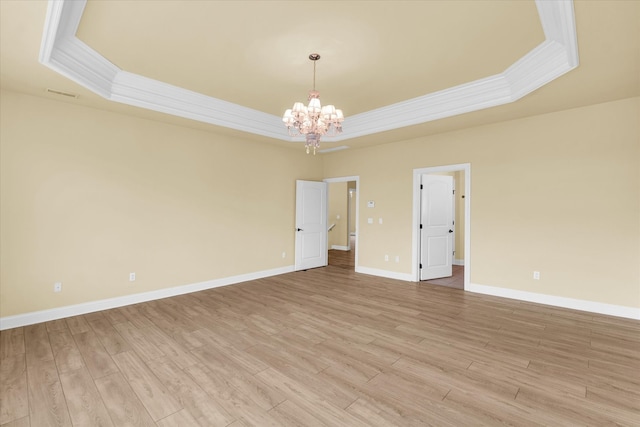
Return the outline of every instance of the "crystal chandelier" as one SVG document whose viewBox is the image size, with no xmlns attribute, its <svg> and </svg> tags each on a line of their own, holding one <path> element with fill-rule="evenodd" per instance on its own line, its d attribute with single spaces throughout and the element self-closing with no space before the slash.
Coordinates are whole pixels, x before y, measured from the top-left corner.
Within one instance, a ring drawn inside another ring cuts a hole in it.
<svg viewBox="0 0 640 427">
<path fill-rule="evenodd" d="M 321 106 L 319 96 L 319 92 L 315 90 L 316 61 L 320 60 L 320 54 L 314 53 L 309 55 L 309 59 L 313 62 L 314 67 L 313 82 L 313 90 L 309 91 L 308 99 L 309 103 L 307 107 L 301 102 L 295 102 L 292 108 L 286 110 L 282 119 L 286 126 L 290 136 L 306 135 L 305 147 L 308 155 L 312 148 L 314 156 L 319 147 L 320 137 L 324 135 L 330 136 L 334 136 L 342 132 L 342 123 L 344 120 L 343 112 L 332 105 Z"/>
</svg>

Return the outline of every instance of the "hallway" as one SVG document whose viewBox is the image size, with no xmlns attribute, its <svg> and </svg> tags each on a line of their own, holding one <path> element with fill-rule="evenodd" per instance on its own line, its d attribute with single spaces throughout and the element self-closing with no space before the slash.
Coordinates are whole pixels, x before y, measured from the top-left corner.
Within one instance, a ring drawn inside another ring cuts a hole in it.
<svg viewBox="0 0 640 427">
<path fill-rule="evenodd" d="M 347 251 L 332 249 L 328 251 L 328 265 L 334 266 L 351 270 L 355 270 L 355 236 L 350 236 L 350 249 L 351 250 Z"/>
<path fill-rule="evenodd" d="M 454 265 L 453 264 L 452 269 L 453 276 L 449 277 L 441 278 L 437 279 L 429 280 L 421 282 L 435 285 L 444 286 L 459 289 L 464 289 L 464 266 Z"/>
</svg>

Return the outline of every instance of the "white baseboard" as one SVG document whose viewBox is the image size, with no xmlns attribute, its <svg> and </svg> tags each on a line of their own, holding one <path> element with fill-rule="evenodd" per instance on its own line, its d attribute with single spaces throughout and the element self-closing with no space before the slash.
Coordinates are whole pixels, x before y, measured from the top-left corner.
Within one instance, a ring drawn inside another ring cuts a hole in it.
<svg viewBox="0 0 640 427">
<path fill-rule="evenodd" d="M 294 271 L 294 265 L 278 268 L 175 287 L 74 305 L 0 318 L 0 330 L 4 330 L 93 312 L 200 291 L 287 273 Z M 464 290 L 472 292 L 578 310 L 632 319 L 640 320 L 640 308 L 615 305 L 516 290 L 470 283 Z M 404 281 L 414 281 L 411 274 L 390 271 L 365 267 L 358 267 L 355 272 Z"/>
<path fill-rule="evenodd" d="M 476 284 L 471 283 L 464 289 L 467 291 L 519 300 L 566 308 L 601 314 L 632 319 L 640 320 L 640 308 L 629 307 L 570 298 L 549 295 L 517 290 Z"/>
<path fill-rule="evenodd" d="M 332 244 L 331 249 L 335 250 L 348 251 L 351 249 L 347 246 L 337 245 L 333 245 Z"/>
<path fill-rule="evenodd" d="M 186 285 L 118 297 L 51 309 L 0 318 L 0 330 L 9 329 L 88 313 L 170 297 L 238 283 L 293 272 L 294 265 L 256 272 Z"/>
<path fill-rule="evenodd" d="M 366 267 L 356 267 L 355 272 L 365 274 L 394 279 L 405 281 L 414 281 L 414 280 L 411 274 L 395 272 L 386 270 L 377 269 Z"/>
<path fill-rule="evenodd" d="M 462 266 L 464 266 L 464 259 L 453 259 L 453 265 Z"/>
</svg>

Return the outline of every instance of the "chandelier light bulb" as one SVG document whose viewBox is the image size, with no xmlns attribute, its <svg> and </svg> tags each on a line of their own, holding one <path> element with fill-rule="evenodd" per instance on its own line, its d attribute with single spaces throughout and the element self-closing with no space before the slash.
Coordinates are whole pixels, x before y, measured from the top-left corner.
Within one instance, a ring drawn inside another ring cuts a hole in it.
<svg viewBox="0 0 640 427">
<path fill-rule="evenodd" d="M 313 62 L 314 66 L 313 83 L 313 90 L 309 91 L 308 100 L 308 105 L 306 106 L 301 102 L 295 102 L 292 108 L 286 110 L 282 118 L 283 122 L 287 128 L 290 136 L 294 136 L 305 135 L 305 147 L 308 155 L 312 150 L 314 155 L 319 147 L 320 136 L 335 136 L 342 132 L 342 123 L 344 119 L 342 111 L 333 105 L 322 106 L 320 100 L 320 96 L 319 92 L 315 90 L 315 77 L 316 63 L 320 58 L 319 54 L 314 53 L 309 55 L 309 59 Z"/>
</svg>

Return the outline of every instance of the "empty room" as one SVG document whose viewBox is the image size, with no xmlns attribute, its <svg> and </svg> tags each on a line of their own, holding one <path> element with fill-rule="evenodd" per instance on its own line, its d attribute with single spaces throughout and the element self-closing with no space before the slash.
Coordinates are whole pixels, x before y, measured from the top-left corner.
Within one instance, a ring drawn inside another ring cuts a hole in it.
<svg viewBox="0 0 640 427">
<path fill-rule="evenodd" d="M 528 0 L 512 1 L 198 1 L 0 0 L 0 427 L 83 426 L 315 426 L 640 425 L 640 1 Z"/>
</svg>

